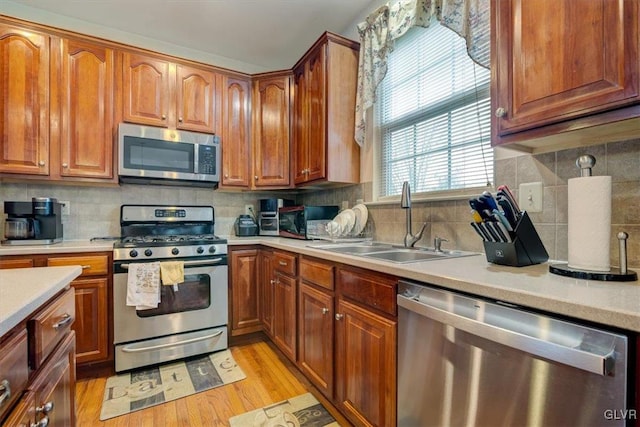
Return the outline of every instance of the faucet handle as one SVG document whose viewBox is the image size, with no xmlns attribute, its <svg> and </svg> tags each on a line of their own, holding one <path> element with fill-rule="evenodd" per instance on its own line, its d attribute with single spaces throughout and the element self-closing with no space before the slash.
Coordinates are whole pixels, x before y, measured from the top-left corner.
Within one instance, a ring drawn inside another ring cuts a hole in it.
<svg viewBox="0 0 640 427">
<path fill-rule="evenodd" d="M 448 240 L 447 239 L 436 236 L 434 239 L 434 247 L 435 251 L 439 252 L 443 250 L 441 248 L 441 243 L 444 242 L 448 242 Z"/>
</svg>

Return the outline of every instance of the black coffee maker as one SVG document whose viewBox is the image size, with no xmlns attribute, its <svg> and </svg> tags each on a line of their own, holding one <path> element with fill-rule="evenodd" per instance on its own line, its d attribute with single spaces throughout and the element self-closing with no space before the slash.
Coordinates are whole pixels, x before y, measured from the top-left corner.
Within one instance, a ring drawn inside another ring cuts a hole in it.
<svg viewBox="0 0 640 427">
<path fill-rule="evenodd" d="M 16 202 L 4 201 L 4 211 L 7 216 L 5 220 L 4 233 L 5 239 L 1 244 L 22 245 L 51 244 L 61 242 L 63 238 L 63 228 L 61 218 L 62 205 L 55 198 L 39 197 L 34 197 L 31 202 Z"/>
</svg>

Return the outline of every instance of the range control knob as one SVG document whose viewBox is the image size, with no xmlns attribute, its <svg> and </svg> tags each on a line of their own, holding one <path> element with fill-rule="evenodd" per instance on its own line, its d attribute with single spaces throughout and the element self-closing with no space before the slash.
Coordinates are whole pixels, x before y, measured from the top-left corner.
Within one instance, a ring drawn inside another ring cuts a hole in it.
<svg viewBox="0 0 640 427">
<path fill-rule="evenodd" d="M 196 251 L 198 254 L 202 254 L 204 252 L 204 248 L 202 247 L 198 247 L 196 250 Z"/>
<path fill-rule="evenodd" d="M 179 253 L 179 249 L 177 248 L 173 248 L 171 251 L 172 254 L 174 255 L 178 255 Z"/>
<path fill-rule="evenodd" d="M 153 253 L 151 249 L 146 249 L 144 252 L 145 256 L 149 257 L 149 255 L 150 257 Z"/>
<path fill-rule="evenodd" d="M 214 253 L 216 251 L 216 247 L 214 246 L 210 246 L 208 251 L 210 252 L 208 253 Z"/>
<path fill-rule="evenodd" d="M 138 256 L 138 252 L 134 249 L 130 251 L 129 254 L 130 257 L 134 258 Z"/>
</svg>

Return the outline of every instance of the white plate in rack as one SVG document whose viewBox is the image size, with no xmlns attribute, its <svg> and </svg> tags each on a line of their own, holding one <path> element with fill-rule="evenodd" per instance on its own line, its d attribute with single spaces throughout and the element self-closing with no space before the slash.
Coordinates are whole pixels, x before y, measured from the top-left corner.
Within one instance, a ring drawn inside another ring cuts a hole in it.
<svg viewBox="0 0 640 427">
<path fill-rule="evenodd" d="M 355 212 L 351 209 L 345 209 L 337 215 L 334 220 L 340 224 L 342 229 L 341 236 L 346 236 L 350 234 L 355 224 Z"/>
<path fill-rule="evenodd" d="M 363 231 L 366 225 L 368 218 L 368 211 L 367 207 L 363 204 L 356 204 L 352 209 L 355 214 L 355 222 L 353 230 L 352 229 L 352 234 L 357 236 Z"/>
</svg>

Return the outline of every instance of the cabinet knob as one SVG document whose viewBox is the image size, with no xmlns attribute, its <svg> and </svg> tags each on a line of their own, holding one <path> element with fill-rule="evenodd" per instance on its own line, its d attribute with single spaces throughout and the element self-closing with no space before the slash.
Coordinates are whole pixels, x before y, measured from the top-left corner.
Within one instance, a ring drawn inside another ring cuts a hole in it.
<svg viewBox="0 0 640 427">
<path fill-rule="evenodd" d="M 10 398 L 11 396 L 11 392 L 9 380 L 5 379 L 0 382 L 0 405 L 6 400 Z"/>
<path fill-rule="evenodd" d="M 325 307 L 323 308 L 322 309 L 322 314 L 325 315 L 329 312 L 329 309 Z"/>
<path fill-rule="evenodd" d="M 49 426 L 49 418 L 46 416 L 45 416 L 36 423 L 31 424 L 31 427 L 45 427 Z"/>
<path fill-rule="evenodd" d="M 497 108 L 495 112 L 495 116 L 500 118 L 506 116 L 507 111 L 506 110 L 505 108 L 500 107 L 498 108 Z"/>
<path fill-rule="evenodd" d="M 38 413 L 42 413 L 47 414 L 51 412 L 54 408 L 54 404 L 53 401 L 49 401 L 41 406 L 36 407 L 36 412 Z"/>
<path fill-rule="evenodd" d="M 338 313 L 335 315 L 335 319 L 338 320 L 342 320 L 344 316 L 343 314 Z"/>
<path fill-rule="evenodd" d="M 64 168 L 68 168 L 68 163 L 62 163 L 62 167 Z"/>
<path fill-rule="evenodd" d="M 275 280 L 271 279 L 270 282 L 273 286 L 275 284 Z"/>
<path fill-rule="evenodd" d="M 227 174 L 225 174 L 224 177 L 227 178 L 230 176 Z"/>
<path fill-rule="evenodd" d="M 178 120 L 181 124 L 183 122 L 183 118 L 181 117 L 179 117 Z"/>
<path fill-rule="evenodd" d="M 254 176 L 254 178 L 256 181 L 260 179 L 259 178 L 256 174 L 256 176 Z"/>
<path fill-rule="evenodd" d="M 45 161 L 41 160 L 38 162 L 39 166 L 45 166 Z"/>
</svg>

